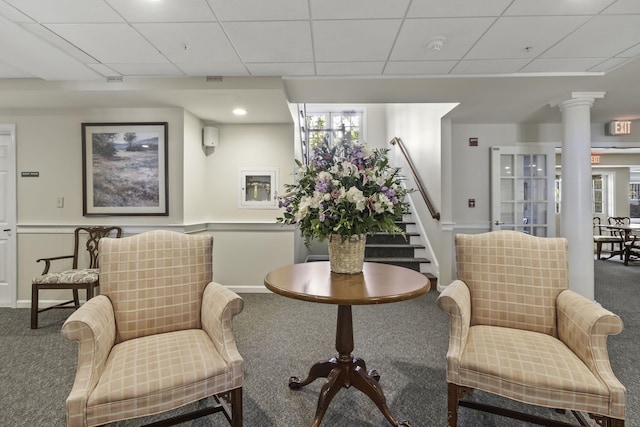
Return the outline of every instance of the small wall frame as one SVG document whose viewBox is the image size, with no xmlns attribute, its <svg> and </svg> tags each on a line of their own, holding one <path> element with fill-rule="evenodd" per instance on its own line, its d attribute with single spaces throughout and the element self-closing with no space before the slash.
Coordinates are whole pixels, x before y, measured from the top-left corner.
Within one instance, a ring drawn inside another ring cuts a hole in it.
<svg viewBox="0 0 640 427">
<path fill-rule="evenodd" d="M 240 193 L 239 208 L 266 209 L 277 209 L 278 168 L 240 168 Z"/>
</svg>

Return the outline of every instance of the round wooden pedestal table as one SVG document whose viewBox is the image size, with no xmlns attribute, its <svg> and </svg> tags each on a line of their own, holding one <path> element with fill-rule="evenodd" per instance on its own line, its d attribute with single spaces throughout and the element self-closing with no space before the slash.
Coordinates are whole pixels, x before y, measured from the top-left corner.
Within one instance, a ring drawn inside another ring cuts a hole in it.
<svg viewBox="0 0 640 427">
<path fill-rule="evenodd" d="M 332 273 L 328 262 L 312 262 L 286 266 L 272 271 L 267 274 L 264 281 L 266 287 L 273 292 L 290 298 L 317 303 L 334 304 L 338 306 L 336 335 L 336 344 L 337 356 L 315 364 L 311 367 L 306 378 L 290 377 L 289 384 L 290 389 L 298 389 L 321 377 L 327 379 L 321 390 L 312 427 L 318 427 L 332 399 L 340 389 L 354 387 L 364 393 L 374 402 L 385 417 L 394 426 L 409 426 L 408 421 L 398 421 L 388 408 L 384 394 L 378 382 L 380 377 L 376 371 L 368 371 L 364 360 L 353 356 L 354 342 L 352 316 L 352 305 L 360 305 L 390 303 L 411 299 L 427 293 L 430 288 L 429 279 L 422 273 L 401 267 L 383 264 L 365 262 L 361 273 L 353 274 Z"/>
</svg>

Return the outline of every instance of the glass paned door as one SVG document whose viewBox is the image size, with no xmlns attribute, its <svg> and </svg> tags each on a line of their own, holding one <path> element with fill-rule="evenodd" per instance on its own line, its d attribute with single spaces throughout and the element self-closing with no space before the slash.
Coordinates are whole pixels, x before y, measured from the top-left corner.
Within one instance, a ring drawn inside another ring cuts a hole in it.
<svg viewBox="0 0 640 427">
<path fill-rule="evenodd" d="M 555 179 L 555 155 L 553 148 L 543 147 L 534 150 L 529 147 L 491 147 L 491 177 L 492 213 L 491 230 L 515 230 L 542 237 L 555 235 L 554 187 Z"/>
</svg>

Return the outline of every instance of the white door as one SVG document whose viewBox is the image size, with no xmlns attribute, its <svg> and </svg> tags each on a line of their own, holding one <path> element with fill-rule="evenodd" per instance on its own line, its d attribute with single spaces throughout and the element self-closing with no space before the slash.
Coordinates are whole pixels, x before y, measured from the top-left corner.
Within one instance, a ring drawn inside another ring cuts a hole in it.
<svg viewBox="0 0 640 427">
<path fill-rule="evenodd" d="M 516 146 L 512 147 L 491 147 L 491 230 L 515 230 L 542 237 L 555 237 L 555 230 L 554 192 L 555 186 L 555 153 L 553 147 L 543 146 L 539 148 L 528 146 Z"/>
<path fill-rule="evenodd" d="M 0 125 L 0 307 L 16 307 L 17 274 L 16 255 L 16 205 L 15 142 L 15 125 Z"/>
</svg>

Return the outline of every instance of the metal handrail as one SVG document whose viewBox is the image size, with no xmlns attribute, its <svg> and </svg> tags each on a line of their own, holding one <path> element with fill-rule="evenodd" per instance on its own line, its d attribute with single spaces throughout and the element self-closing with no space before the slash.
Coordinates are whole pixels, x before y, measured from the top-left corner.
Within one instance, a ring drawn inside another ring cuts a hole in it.
<svg viewBox="0 0 640 427">
<path fill-rule="evenodd" d="M 422 182 L 417 173 L 417 171 L 408 153 L 404 144 L 400 138 L 394 137 L 390 142 L 391 145 L 398 145 L 408 165 L 419 192 L 422 196 L 433 219 L 440 220 L 440 214 L 435 208 Z"/>
</svg>

